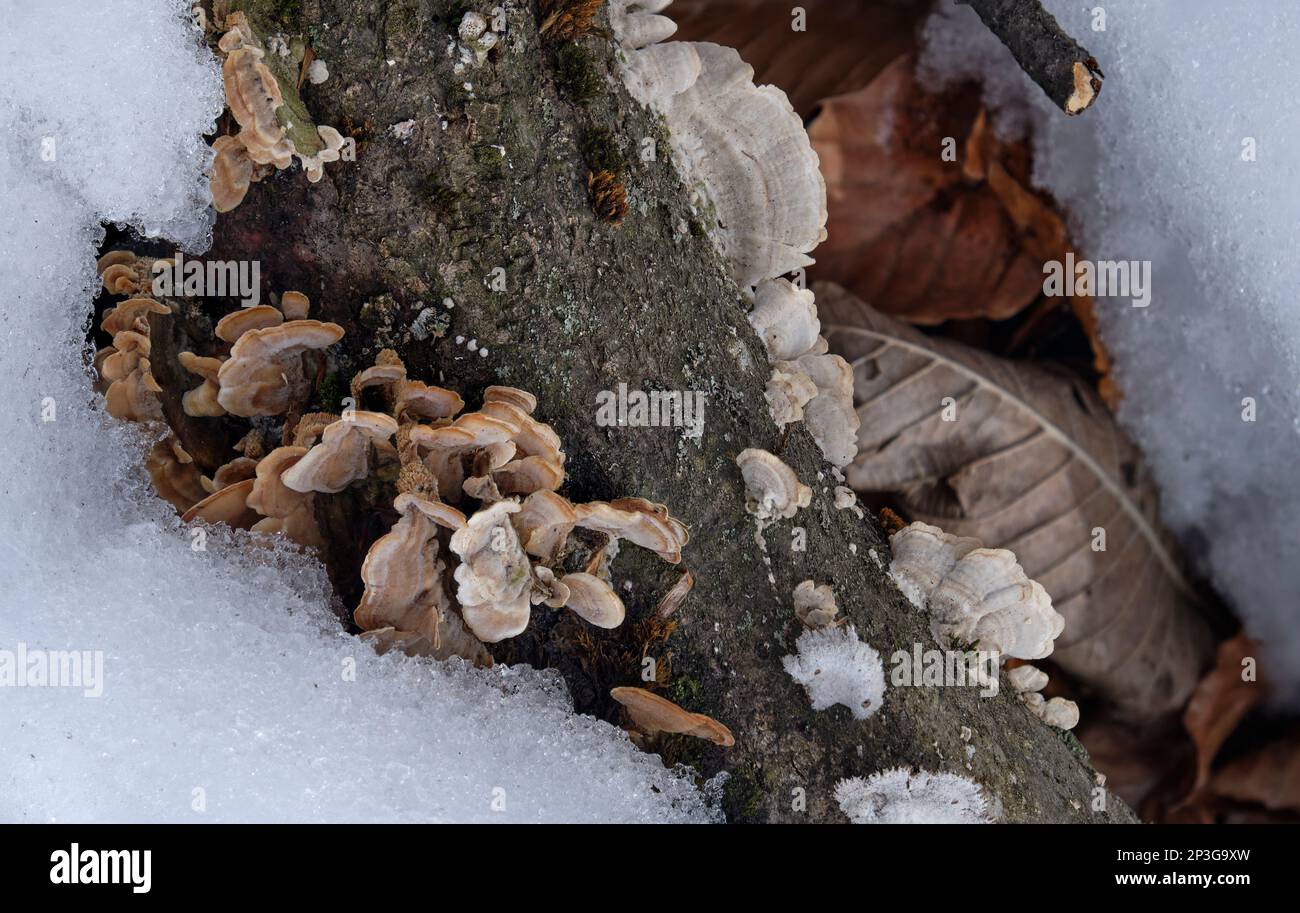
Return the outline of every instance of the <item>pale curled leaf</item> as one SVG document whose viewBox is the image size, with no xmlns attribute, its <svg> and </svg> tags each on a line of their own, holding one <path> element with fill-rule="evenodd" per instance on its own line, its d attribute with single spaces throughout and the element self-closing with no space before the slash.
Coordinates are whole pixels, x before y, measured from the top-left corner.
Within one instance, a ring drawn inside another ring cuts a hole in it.
<svg viewBox="0 0 1300 913">
<path fill-rule="evenodd" d="M 1151 718 L 1181 708 L 1212 656 L 1211 636 L 1156 513 L 1156 494 L 1133 445 L 1119 432 L 1104 405 L 1083 381 L 999 359 L 949 341 L 930 338 L 871 309 L 839 287 L 824 282 L 817 287 L 818 309 L 832 349 L 852 364 L 861 426 L 858 457 L 846 473 L 857 491 L 895 493 L 912 517 L 1014 552 L 1028 576 L 1044 586 L 1067 623 L 1051 659 L 1130 718 Z M 1093 550 L 1097 528 L 1105 530 L 1105 551 Z M 946 401 L 955 410 L 956 421 L 944 421 Z"/>
</svg>

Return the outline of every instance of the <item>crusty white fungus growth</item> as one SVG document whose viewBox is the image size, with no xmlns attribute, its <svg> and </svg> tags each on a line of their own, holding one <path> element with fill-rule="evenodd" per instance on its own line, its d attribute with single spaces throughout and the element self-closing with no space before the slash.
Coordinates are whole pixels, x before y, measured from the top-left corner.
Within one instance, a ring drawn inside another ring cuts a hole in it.
<svg viewBox="0 0 1300 913">
<path fill-rule="evenodd" d="M 933 526 L 914 522 L 891 536 L 894 557 L 890 573 L 911 602 L 924 606 L 930 615 L 932 629 L 937 639 L 974 645 L 1020 659 L 1039 659 L 1051 654 L 1054 640 L 1064 628 L 1064 618 L 1052 608 L 1051 599 L 1041 585 L 1027 578 L 1010 550 L 980 548 L 978 540 L 952 536 Z"/>
<path fill-rule="evenodd" d="M 766 451 L 755 448 L 748 448 L 736 456 L 736 462 L 740 469 L 745 483 L 747 499 L 746 509 L 761 521 L 792 518 L 800 508 L 807 507 L 811 500 L 811 489 L 800 482 L 792 469 L 777 457 Z"/>
<path fill-rule="evenodd" d="M 922 770 L 913 773 L 904 767 L 877 772 L 866 778 L 856 777 L 840 781 L 835 788 L 835 796 L 842 810 L 854 824 L 982 824 L 991 822 L 988 804 L 979 785 L 963 776 L 946 773 L 933 773 Z"/>
<path fill-rule="evenodd" d="M 836 616 L 840 613 L 830 584 L 818 586 L 811 580 L 804 580 L 793 591 L 794 613 L 804 625 L 810 628 L 819 628 L 836 624 Z"/>
<path fill-rule="evenodd" d="M 813 710 L 824 710 L 837 704 L 848 707 L 855 719 L 866 719 L 878 711 L 883 701 L 885 686 L 884 669 L 878 654 L 873 648 L 859 640 L 855 628 L 849 625 L 806 629 L 796 640 L 797 654 L 784 656 L 783 661 L 784 670 L 807 690 Z"/>
</svg>

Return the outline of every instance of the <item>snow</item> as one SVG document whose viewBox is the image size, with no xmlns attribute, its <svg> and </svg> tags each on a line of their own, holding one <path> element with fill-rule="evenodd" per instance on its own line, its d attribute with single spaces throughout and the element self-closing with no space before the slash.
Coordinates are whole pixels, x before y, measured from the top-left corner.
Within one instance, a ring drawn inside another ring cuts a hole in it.
<svg viewBox="0 0 1300 913">
<path fill-rule="evenodd" d="M 1119 419 L 1152 463 L 1160 487 L 1163 518 L 1262 646 L 1261 672 L 1278 686 L 1279 703 L 1300 707 L 1300 563 L 1295 560 L 1300 479 L 1294 464 L 1300 430 L 1300 311 L 1294 300 L 1300 280 L 1300 159 L 1300 120 L 1295 117 L 1289 60 L 1300 34 L 1300 7 L 1276 3 L 1233 4 L 1230 16 L 1218 0 L 1151 0 L 1105 3 L 1105 31 L 1093 31 L 1095 4 L 1046 0 L 1059 22 L 1097 57 L 1106 76 L 1097 104 L 1073 119 L 1056 112 L 970 9 L 948 3 L 927 25 L 922 70 L 932 81 L 988 75 L 984 92 L 1002 132 L 1028 128 L 1035 139 L 1035 182 L 1050 190 L 1072 215 L 1072 233 L 1083 257 L 1152 261 L 1152 304 L 1143 310 L 1122 297 L 1098 302 L 1103 339 L 1113 358 L 1124 399 Z M 1244 421 L 1248 398 L 1254 401 L 1256 421 Z"/>
<path fill-rule="evenodd" d="M 0 194 L 0 386 L 0 698 L 0 821 L 706 821 L 716 815 L 688 778 L 635 749 L 622 731 L 575 713 L 556 675 L 520 668 L 481 671 L 375 655 L 334 620 L 322 569 L 305 558 L 252 547 L 244 534 L 215 531 L 200 545 L 149 488 L 141 465 L 147 442 L 139 430 L 105 418 L 82 367 L 101 220 L 127 223 L 201 253 L 211 224 L 202 174 L 209 154 L 200 138 L 221 108 L 219 71 L 184 19 L 188 4 L 158 0 L 87 4 L 80 0 L 0 1 Z M 102 696 L 82 687 L 11 686 L 13 657 L 23 650 L 90 650 L 103 660 Z"/>
<path fill-rule="evenodd" d="M 885 681 L 883 666 L 876 650 L 859 640 L 856 630 L 852 625 L 807 629 L 796 640 L 797 653 L 783 657 L 783 666 L 788 675 L 806 688 L 813 710 L 824 710 L 839 704 L 849 708 L 855 719 L 866 719 L 879 710 L 884 699 Z"/>
</svg>

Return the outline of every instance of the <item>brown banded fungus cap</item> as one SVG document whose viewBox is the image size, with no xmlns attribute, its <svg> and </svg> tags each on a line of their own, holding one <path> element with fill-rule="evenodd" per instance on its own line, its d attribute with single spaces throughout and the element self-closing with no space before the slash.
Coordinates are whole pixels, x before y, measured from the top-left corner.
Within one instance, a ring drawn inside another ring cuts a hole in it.
<svg viewBox="0 0 1300 913">
<path fill-rule="evenodd" d="M 218 417 L 226 414 L 226 410 L 221 406 L 218 397 L 220 388 L 217 379 L 222 362 L 219 358 L 199 356 L 191 352 L 185 351 L 178 354 L 179 365 L 188 372 L 202 378 L 203 382 L 200 386 L 188 391 L 182 395 L 182 407 L 185 414 L 194 417 Z"/>
<path fill-rule="evenodd" d="M 250 330 L 240 335 L 232 347 L 230 358 L 222 364 L 218 376 L 219 389 L 218 402 L 230 413 L 243 417 L 283 414 L 294 402 L 304 400 L 310 389 L 302 364 L 302 355 L 308 351 L 325 349 L 342 339 L 345 330 L 336 324 L 309 320 L 301 320 Z"/>
<path fill-rule="evenodd" d="M 280 477 L 288 488 L 303 493 L 311 491 L 330 493 L 340 492 L 353 482 L 366 478 L 369 473 L 369 451 L 373 443 L 386 441 L 398 431 L 395 419 L 381 413 L 355 411 L 327 426 L 321 436 L 321 440 Z"/>
<path fill-rule="evenodd" d="M 785 519 L 792 518 L 800 508 L 807 507 L 811 500 L 812 490 L 800 482 L 792 469 L 777 457 L 766 451 L 755 448 L 748 448 L 736 456 L 736 462 L 740 469 L 745 483 L 747 498 L 746 509 L 760 520 Z"/>
<path fill-rule="evenodd" d="M 207 497 L 208 493 L 202 483 L 202 477 L 192 458 L 174 435 L 170 435 L 154 444 L 146 460 L 146 467 L 157 494 L 182 513 Z"/>
<path fill-rule="evenodd" d="M 559 580 L 568 589 L 569 595 L 565 607 L 596 627 L 611 629 L 619 627 L 625 619 L 625 606 L 608 582 L 595 576 L 584 573 L 570 573 Z"/>
<path fill-rule="evenodd" d="M 224 342 L 233 344 L 244 334 L 253 330 L 278 326 L 284 323 L 284 316 L 278 309 L 268 305 L 258 305 L 253 307 L 244 308 L 226 315 L 220 319 L 215 328 L 215 335 Z"/>
<path fill-rule="evenodd" d="M 302 320 L 308 317 L 310 309 L 310 300 L 308 296 L 298 291 L 286 291 L 281 296 L 279 307 L 286 320 Z"/>
<path fill-rule="evenodd" d="M 452 500 L 459 500 L 465 478 L 464 460 L 475 452 L 493 445 L 513 444 L 512 438 L 519 430 L 519 426 L 476 412 L 462 415 L 450 424 L 436 428 L 420 425 L 412 426 L 411 439 L 417 446 L 426 451 L 425 463 L 438 482 L 438 489 L 443 497 Z M 498 466 L 510 458 L 504 449 L 498 448 L 492 452 L 494 456 L 493 462 Z"/>
<path fill-rule="evenodd" d="M 512 522 L 527 553 L 546 562 L 552 562 L 557 559 L 578 519 L 574 506 L 566 499 L 550 490 L 541 490 L 529 495 L 524 500 L 520 511 L 512 516 Z"/>
<path fill-rule="evenodd" d="M 634 726 L 648 736 L 660 732 L 682 734 L 704 739 L 723 747 L 732 747 L 735 743 L 734 736 L 726 726 L 703 714 L 688 712 L 670 701 L 643 689 L 634 687 L 616 687 L 611 690 L 610 696 L 625 707 Z"/>
<path fill-rule="evenodd" d="M 248 479 L 218 490 L 193 506 L 182 515 L 182 521 L 188 523 L 199 520 L 209 523 L 222 523 L 237 529 L 250 529 L 259 519 L 258 514 L 247 506 L 246 500 L 255 483 L 255 479 Z"/>
<path fill-rule="evenodd" d="M 666 506 L 638 498 L 622 498 L 607 502 L 593 502 L 574 506 L 578 517 L 577 525 L 603 533 L 615 539 L 623 539 L 655 552 L 666 561 L 675 564 L 680 562 L 682 549 L 689 540 L 689 532 L 681 522 L 670 516 Z"/>
<path fill-rule="evenodd" d="M 465 527 L 455 532 L 450 539 L 450 548 L 462 561 L 453 574 L 458 585 L 457 596 L 466 624 L 477 637 L 488 644 L 521 634 L 530 620 L 530 596 L 533 577 L 530 563 L 510 522 L 510 515 L 520 510 L 520 505 L 512 501 L 501 501 L 472 515 Z"/>
<path fill-rule="evenodd" d="M 839 611 L 832 588 L 829 584 L 818 586 L 811 580 L 805 580 L 796 587 L 793 593 L 794 612 L 797 618 L 806 626 L 812 628 L 820 628 L 836 624 Z"/>
<path fill-rule="evenodd" d="M 148 336 L 148 314 L 168 315 L 172 313 L 170 308 L 152 298 L 137 297 L 129 299 L 105 312 L 100 326 L 103 331 L 114 336 L 124 331 L 136 331 Z M 137 324 L 143 320 L 142 326 Z"/>
<path fill-rule="evenodd" d="M 450 610 L 450 603 L 442 583 L 443 562 L 438 558 L 438 525 L 457 530 L 465 525 L 465 518 L 447 505 L 429 501 L 409 492 L 398 496 L 392 505 L 402 516 L 389 532 L 374 542 L 368 551 L 360 574 L 366 588 L 353 619 L 364 631 L 387 627 L 424 635 L 436 650 L 440 643 L 439 626 L 442 616 Z"/>
<path fill-rule="evenodd" d="M 264 517 L 252 526 L 252 531 L 268 534 L 280 534 L 303 546 L 320 549 L 324 547 L 324 541 L 314 516 L 314 493 L 301 493 L 288 488 L 282 481 L 283 473 L 298 462 L 308 452 L 306 447 L 284 446 L 275 449 L 257 461 L 254 485 L 246 500 L 247 506 Z"/>
<path fill-rule="evenodd" d="M 464 399 L 454 391 L 409 380 L 400 386 L 394 410 L 399 420 L 422 419 L 433 421 L 452 418 L 464 408 Z"/>
<path fill-rule="evenodd" d="M 213 144 L 214 156 L 210 184 L 213 206 L 218 213 L 225 213 L 237 208 L 244 199 L 255 177 L 255 164 L 249 156 L 243 142 L 237 137 L 225 135 L 217 137 Z"/>
</svg>

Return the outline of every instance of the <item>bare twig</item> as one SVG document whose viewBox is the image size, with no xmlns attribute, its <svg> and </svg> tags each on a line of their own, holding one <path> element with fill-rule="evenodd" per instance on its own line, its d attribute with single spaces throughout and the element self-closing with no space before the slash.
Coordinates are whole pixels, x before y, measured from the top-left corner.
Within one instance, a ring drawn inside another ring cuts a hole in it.
<svg viewBox="0 0 1300 913">
<path fill-rule="evenodd" d="M 957 0 L 972 7 L 989 29 L 1006 45 L 1022 68 L 1066 114 L 1077 115 L 1091 106 L 1100 91 L 1103 75 L 1095 58 L 1062 30 L 1053 16 L 1043 8 L 1040 0 Z"/>
</svg>

